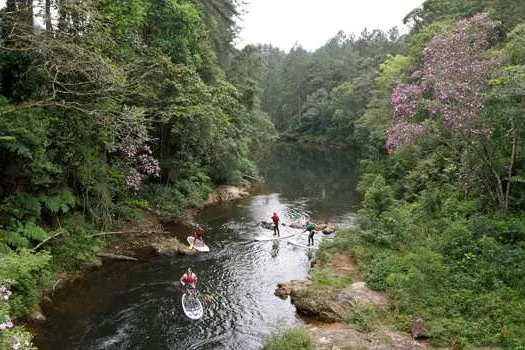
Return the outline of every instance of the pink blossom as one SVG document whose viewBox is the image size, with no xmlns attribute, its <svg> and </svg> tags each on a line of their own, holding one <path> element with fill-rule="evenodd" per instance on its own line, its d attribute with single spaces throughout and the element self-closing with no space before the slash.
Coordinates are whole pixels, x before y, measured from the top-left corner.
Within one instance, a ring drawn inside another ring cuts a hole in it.
<svg viewBox="0 0 525 350">
<path fill-rule="evenodd" d="M 0 298 L 5 300 L 8 301 L 12 293 L 6 286 L 0 286 Z"/>
<path fill-rule="evenodd" d="M 387 139 L 386 147 L 390 155 L 398 148 L 404 145 L 409 144 L 414 144 L 419 136 L 420 135 L 426 132 L 426 128 L 423 125 L 410 123 L 399 123 L 388 129 L 387 134 L 388 138 Z"/>
<path fill-rule="evenodd" d="M 136 191 L 140 189 L 143 179 L 143 175 L 139 173 L 136 169 L 132 168 L 131 168 L 129 173 L 125 180 L 125 182 L 126 186 Z"/>
<path fill-rule="evenodd" d="M 3 323 L 0 323 L 0 330 L 5 330 L 13 327 L 14 326 L 12 321 L 9 316 L 5 316 L 4 321 Z"/>
<path fill-rule="evenodd" d="M 146 174 L 149 175 L 160 176 L 161 169 L 158 160 L 153 157 L 151 147 L 143 141 L 134 139 L 133 140 L 127 139 L 120 145 L 119 150 L 125 158 L 130 168 L 129 173 L 125 180 L 126 186 L 138 192 Z"/>
<path fill-rule="evenodd" d="M 449 129 L 454 136 L 460 139 L 477 137 L 487 134 L 487 127 L 479 124 L 478 117 L 483 107 L 483 93 L 486 89 L 491 76 L 500 65 L 500 61 L 487 57 L 487 51 L 498 39 L 496 23 L 490 20 L 486 14 L 479 14 L 459 22 L 453 31 L 437 35 L 423 51 L 423 67 L 412 74 L 412 78 L 420 82 L 412 84 L 399 84 L 393 89 L 392 102 L 395 119 L 402 120 L 388 131 L 388 138 L 386 146 L 390 153 L 404 144 L 415 142 L 414 135 L 422 134 L 418 124 L 410 128 L 406 123 L 418 115 L 429 115 L 436 127 Z M 409 133 L 403 137 L 402 131 Z M 421 111 L 426 113 L 417 114 Z"/>
</svg>

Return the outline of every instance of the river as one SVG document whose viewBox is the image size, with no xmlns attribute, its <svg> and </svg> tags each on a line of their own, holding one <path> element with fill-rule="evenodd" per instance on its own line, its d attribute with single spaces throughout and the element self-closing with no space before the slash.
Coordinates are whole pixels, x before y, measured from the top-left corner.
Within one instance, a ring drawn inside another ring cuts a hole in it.
<svg viewBox="0 0 525 350">
<path fill-rule="evenodd" d="M 357 169 L 352 152 L 312 150 L 282 144 L 274 147 L 268 156 L 258 162 L 260 173 L 266 180 L 250 197 L 229 204 L 203 209 L 195 219 L 206 227 L 205 239 L 212 252 L 191 256 L 179 256 L 168 258 L 154 258 L 138 262 L 108 262 L 53 295 L 53 306 L 45 309 L 48 319 L 36 336 L 36 345 L 42 349 L 261 349 L 267 337 L 285 328 L 303 324 L 289 300 L 282 300 L 273 295 L 277 283 L 308 276 L 310 257 L 307 250 L 287 244 L 287 240 L 260 242 L 253 237 L 272 234 L 258 225 L 261 220 L 269 221 L 273 211 L 280 212 L 283 223 L 288 223 L 296 217 L 308 215 L 316 222 L 330 221 L 340 226 L 351 226 L 359 199 L 356 193 Z M 175 282 L 190 266 L 199 276 L 199 289 L 209 302 L 203 318 L 193 322 L 182 313 L 180 288 Z M 186 228 L 172 233 L 183 240 L 192 230 Z M 307 234 L 298 235 L 289 239 L 306 244 Z M 316 241 L 331 238 L 318 233 Z M 282 227 L 281 232 L 292 232 L 290 228 Z"/>
</svg>

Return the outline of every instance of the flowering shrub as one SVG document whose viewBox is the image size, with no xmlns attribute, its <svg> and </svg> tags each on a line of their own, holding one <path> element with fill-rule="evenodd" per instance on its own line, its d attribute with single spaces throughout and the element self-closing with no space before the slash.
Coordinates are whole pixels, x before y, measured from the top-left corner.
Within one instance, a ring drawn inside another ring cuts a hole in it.
<svg viewBox="0 0 525 350">
<path fill-rule="evenodd" d="M 10 309 L 9 302 L 12 293 L 8 287 L 4 285 L 0 285 L 0 349 L 25 350 L 33 349 L 31 338 L 32 340 L 32 335 L 22 327 L 18 327 L 14 325 L 9 314 Z"/>
<path fill-rule="evenodd" d="M 420 86 L 412 84 L 398 84 L 394 89 L 392 96 L 392 103 L 394 110 L 394 116 L 398 118 L 410 118 L 414 117 L 420 105 L 420 99 L 424 89 Z"/>
<path fill-rule="evenodd" d="M 413 143 L 426 129 L 420 125 L 409 126 L 408 122 L 414 123 L 413 119 L 420 111 L 425 112 L 420 114 L 429 118 L 439 127 L 448 129 L 455 138 L 467 139 L 481 134 L 486 136 L 488 129 L 477 122 L 477 118 L 483 106 L 483 94 L 487 87 L 491 76 L 500 64 L 499 60 L 486 57 L 487 51 L 498 38 L 497 24 L 489 19 L 486 14 L 479 14 L 459 22 L 455 29 L 450 33 L 446 33 L 436 36 L 423 51 L 423 65 L 422 69 L 413 73 L 412 77 L 418 83 L 410 84 L 399 84 L 393 89 L 392 100 L 394 115 L 397 122 L 395 126 L 388 130 L 388 137 L 386 147 L 390 154 L 397 148 L 405 144 Z"/>
<path fill-rule="evenodd" d="M 153 157 L 151 148 L 142 140 L 126 140 L 121 145 L 119 149 L 120 153 L 126 158 L 126 161 L 130 169 L 125 181 L 126 186 L 134 191 L 138 191 L 146 175 L 160 176 L 160 168 L 158 160 Z"/>
<path fill-rule="evenodd" d="M 389 154 L 392 154 L 397 148 L 407 144 L 414 144 L 418 136 L 426 132 L 426 128 L 422 125 L 418 124 L 404 123 L 398 123 L 387 131 L 387 149 Z"/>
</svg>

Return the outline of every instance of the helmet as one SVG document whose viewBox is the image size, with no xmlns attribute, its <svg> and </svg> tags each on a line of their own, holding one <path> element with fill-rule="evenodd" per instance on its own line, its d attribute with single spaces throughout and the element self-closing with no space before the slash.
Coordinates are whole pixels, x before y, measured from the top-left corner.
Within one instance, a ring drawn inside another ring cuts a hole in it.
<svg viewBox="0 0 525 350">
<path fill-rule="evenodd" d="M 189 267 L 187 271 L 188 275 L 191 275 L 192 273 L 192 269 L 190 268 Z"/>
<path fill-rule="evenodd" d="M 200 224 L 196 224 L 195 226 L 196 228 L 200 228 Z"/>
</svg>

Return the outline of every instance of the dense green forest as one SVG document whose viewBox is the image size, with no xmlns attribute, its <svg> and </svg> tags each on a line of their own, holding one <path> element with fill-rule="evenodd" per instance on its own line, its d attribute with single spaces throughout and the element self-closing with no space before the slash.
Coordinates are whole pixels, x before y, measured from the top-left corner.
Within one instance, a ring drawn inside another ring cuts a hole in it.
<svg viewBox="0 0 525 350">
<path fill-rule="evenodd" d="M 411 32 L 365 30 L 357 36 L 340 32 L 313 53 L 296 44 L 288 53 L 270 45 L 250 45 L 239 51 L 231 45 L 238 31 L 235 23 L 241 3 L 235 0 L 135 0 L 45 1 L 8 0 L 1 14 L 0 93 L 0 349 L 17 343 L 29 348 L 30 334 L 17 324 L 35 309 L 41 289 L 49 288 L 56 273 L 96 263 L 96 253 L 105 245 L 94 233 L 126 221 L 140 220 L 142 209 L 173 219 L 199 204 L 217 183 L 242 184 L 257 171 L 250 156 L 277 136 L 282 140 L 346 148 L 360 154 L 363 173 L 359 188 L 364 200 L 358 215 L 358 229 L 340 234 L 328 249 L 344 249 L 361 263 L 368 285 L 391 296 L 395 304 L 391 319 L 395 327 L 406 331 L 413 316 L 422 316 L 430 326 L 429 338 L 435 345 L 460 347 L 498 345 L 513 348 L 525 347 L 525 183 L 523 147 L 525 132 L 525 2 L 516 0 L 428 0 L 404 18 Z"/>
<path fill-rule="evenodd" d="M 525 2 L 506 0 L 427 0 L 404 19 L 411 29 L 405 36 L 395 31 L 365 31 L 357 38 L 340 33 L 315 52 L 307 52 L 297 45 L 288 54 L 270 47 L 263 47 L 270 74 L 264 82 L 262 107 L 271 117 L 283 138 L 331 146 L 347 145 L 360 154 L 363 173 L 359 187 L 364 199 L 358 214 L 358 228 L 341 234 L 325 247 L 326 253 L 343 250 L 359 261 L 370 287 L 387 293 L 395 303 L 388 319 L 398 330 L 409 331 L 412 318 L 420 315 L 430 326 L 428 336 L 433 344 L 458 348 L 495 345 L 513 348 L 525 348 L 525 222 L 524 218 L 525 180 L 524 166 L 525 106 Z"/>
</svg>

